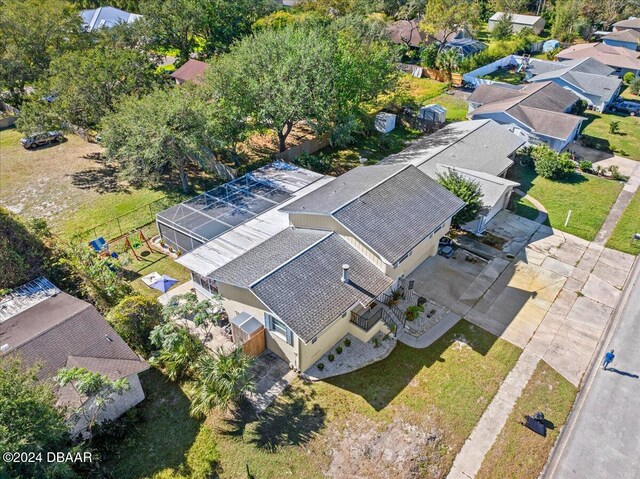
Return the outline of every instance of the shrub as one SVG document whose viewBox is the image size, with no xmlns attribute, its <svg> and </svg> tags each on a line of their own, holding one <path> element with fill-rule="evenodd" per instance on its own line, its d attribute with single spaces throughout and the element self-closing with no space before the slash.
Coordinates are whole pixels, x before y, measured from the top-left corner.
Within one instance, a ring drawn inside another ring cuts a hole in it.
<svg viewBox="0 0 640 479">
<path fill-rule="evenodd" d="M 637 77 L 636 77 L 629 83 L 629 87 L 631 92 L 636 95 L 640 94 L 640 76 Z"/>
<path fill-rule="evenodd" d="M 317 154 L 313 155 L 305 152 L 300 155 L 295 159 L 295 163 L 305 168 L 324 174 L 329 172 L 332 168 L 332 164 L 331 157 L 322 153 Z"/>
<path fill-rule="evenodd" d="M 346 347 L 350 347 L 351 343 L 351 340 L 348 338 L 346 338 L 344 342 L 344 343 Z"/>
<path fill-rule="evenodd" d="M 613 120 L 609 122 L 609 130 L 611 134 L 617 134 L 619 131 L 620 125 L 620 121 L 614 120 Z"/>
<path fill-rule="evenodd" d="M 582 160 L 581 162 L 580 160 L 579 166 L 580 170 L 584 172 L 591 172 L 592 170 L 592 164 L 590 161 L 586 160 Z"/>
<path fill-rule="evenodd" d="M 155 298 L 140 295 L 136 296 L 127 297 L 121 301 L 107 314 L 106 319 L 131 348 L 147 356 L 152 349 L 149 337 L 152 330 L 162 322 L 162 307 Z"/>
<path fill-rule="evenodd" d="M 409 306 L 405 311 L 405 316 L 408 321 L 414 321 L 423 311 L 424 313 L 424 306 L 412 305 L 414 306 Z"/>
<path fill-rule="evenodd" d="M 324 363 L 318 363 L 317 367 L 318 369 L 318 370 L 322 371 L 325 367 Z"/>
<path fill-rule="evenodd" d="M 436 61 L 438 53 L 438 46 L 436 42 L 433 42 L 423 49 L 420 56 L 421 60 L 423 66 L 429 68 L 436 68 Z"/>
<path fill-rule="evenodd" d="M 372 339 L 372 341 L 375 349 L 379 347 L 381 343 L 379 338 L 378 336 L 374 336 Z"/>
<path fill-rule="evenodd" d="M 452 218 L 452 226 L 457 228 L 475 219 L 479 212 L 482 205 L 482 198 L 483 194 L 478 183 L 463 176 L 454 170 L 449 172 L 438 175 L 438 182 L 452 193 L 465 202 L 465 207 Z"/>
<path fill-rule="evenodd" d="M 575 164 L 569 157 L 568 153 L 559 154 L 546 145 L 540 145 L 533 148 L 531 155 L 535 162 L 535 169 L 536 173 L 545 178 L 550 179 L 559 179 L 575 171 Z"/>
<path fill-rule="evenodd" d="M 632 72 L 628 72 L 624 74 L 623 79 L 625 83 L 630 84 L 636 77 L 636 75 Z"/>
<path fill-rule="evenodd" d="M 333 362 L 335 360 L 335 356 L 333 354 L 329 354 L 328 357 L 327 357 L 330 362 Z"/>
<path fill-rule="evenodd" d="M 579 116 L 583 115 L 586 110 L 588 106 L 587 102 L 584 100 L 579 100 L 572 106 L 571 111 L 571 113 Z"/>
<path fill-rule="evenodd" d="M 342 353 L 343 349 L 341 346 L 337 346 L 339 347 L 336 347 L 336 352 L 339 356 Z"/>
<path fill-rule="evenodd" d="M 496 23 L 492 32 L 491 33 L 491 37 L 496 40 L 506 40 L 510 38 L 513 34 L 512 15 L 508 13 L 504 13 Z"/>
</svg>

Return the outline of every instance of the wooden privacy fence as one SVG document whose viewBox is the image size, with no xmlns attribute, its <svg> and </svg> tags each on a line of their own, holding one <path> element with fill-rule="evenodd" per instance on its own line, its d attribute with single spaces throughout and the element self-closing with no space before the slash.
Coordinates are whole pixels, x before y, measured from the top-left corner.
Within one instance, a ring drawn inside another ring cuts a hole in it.
<svg viewBox="0 0 640 479">
<path fill-rule="evenodd" d="M 243 343 L 242 347 L 243 353 L 249 356 L 256 357 L 260 355 L 266 348 L 266 344 L 265 329 L 263 328 L 256 334 Z"/>
<path fill-rule="evenodd" d="M 319 138 L 314 138 L 305 141 L 298 145 L 293 146 L 282 152 L 275 155 L 277 159 L 288 162 L 292 162 L 299 156 L 304 153 L 312 154 L 330 145 L 328 136 L 325 135 Z"/>
<path fill-rule="evenodd" d="M 417 77 L 423 77 L 442 82 L 449 82 L 449 77 L 447 71 L 430 68 L 422 67 L 418 65 L 402 63 L 398 64 L 398 68 L 406 73 L 410 74 Z M 453 72 L 451 75 L 451 85 L 457 87 L 462 85 L 463 78 L 462 74 Z"/>
</svg>

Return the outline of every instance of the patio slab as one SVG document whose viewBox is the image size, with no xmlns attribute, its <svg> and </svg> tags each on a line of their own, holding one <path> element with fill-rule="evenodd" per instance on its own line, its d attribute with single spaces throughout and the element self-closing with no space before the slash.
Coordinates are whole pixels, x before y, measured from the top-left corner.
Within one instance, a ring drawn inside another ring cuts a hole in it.
<svg viewBox="0 0 640 479">
<path fill-rule="evenodd" d="M 592 274 L 585 284 L 581 293 L 590 298 L 611 308 L 615 307 L 621 294 L 621 291 L 613 286 Z"/>
<path fill-rule="evenodd" d="M 602 261 L 598 261 L 598 262 L 593 269 L 592 274 L 618 289 L 622 289 L 624 285 L 627 274 L 626 270 L 611 266 Z"/>
<path fill-rule="evenodd" d="M 260 355 L 254 362 L 251 368 L 251 373 L 255 382 L 255 391 L 247 394 L 247 398 L 253 406 L 257 413 L 264 411 L 293 381 L 297 377 L 297 373 L 289 368 L 288 364 L 282 359 L 272 352 L 267 350 Z"/>
</svg>

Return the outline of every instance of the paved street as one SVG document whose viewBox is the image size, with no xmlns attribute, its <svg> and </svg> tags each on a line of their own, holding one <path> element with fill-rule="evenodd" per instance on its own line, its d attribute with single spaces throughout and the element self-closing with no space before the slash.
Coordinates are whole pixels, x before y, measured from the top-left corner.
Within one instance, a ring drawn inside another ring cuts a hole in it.
<svg viewBox="0 0 640 479">
<path fill-rule="evenodd" d="M 614 477 L 618 479 L 640 479 L 640 347 L 640 280 L 636 275 L 620 319 L 610 340 L 605 345 L 606 349 L 615 349 L 616 357 L 609 371 L 598 369 L 592 382 L 587 381 L 584 402 L 573 422 L 568 424 L 566 442 L 560 442 L 557 456 L 552 462 L 545 477 L 552 479 L 571 479 L 576 478 L 604 479 Z"/>
</svg>

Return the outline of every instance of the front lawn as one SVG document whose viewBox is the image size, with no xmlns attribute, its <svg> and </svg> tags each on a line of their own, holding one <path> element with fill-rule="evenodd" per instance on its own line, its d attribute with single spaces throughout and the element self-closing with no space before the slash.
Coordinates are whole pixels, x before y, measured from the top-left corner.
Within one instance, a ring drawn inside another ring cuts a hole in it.
<svg viewBox="0 0 640 479">
<path fill-rule="evenodd" d="M 117 447 L 119 457 L 108 464 L 118 478 L 174 477 L 169 471 L 180 472 L 184 477 L 199 478 L 189 466 L 195 451 L 204 449 L 217 459 L 217 478 L 247 478 L 247 468 L 258 479 L 345 477 L 391 478 L 400 477 L 445 478 L 457 453 L 520 355 L 520 349 L 463 320 L 429 348 L 418 350 L 399 343 L 387 359 L 350 374 L 317 383 L 305 383 L 298 379 L 259 418 L 245 409 L 232 416 L 213 411 L 202 425 L 187 414 L 188 402 L 180 388 L 153 371 L 152 384 L 145 378 L 147 397 L 141 408 L 147 421 L 136 427 L 126 442 Z"/>
<path fill-rule="evenodd" d="M 562 427 L 565 423 L 576 396 L 578 389 L 543 361 L 540 361 L 532 377 L 524 389 L 500 434 L 487 454 L 477 475 L 476 479 L 533 479 L 538 478 Z M 532 415 L 538 411 L 543 412 L 548 428 L 546 437 L 539 436 L 521 424 L 525 415 Z"/>
<path fill-rule="evenodd" d="M 588 119 L 584 124 L 582 133 L 590 138 L 591 146 L 600 150 L 607 151 L 612 151 L 618 155 L 640 161 L 640 118 L 637 116 L 631 116 L 622 114 L 604 113 L 600 113 L 592 111 L 586 111 L 584 115 Z M 611 121 L 619 121 L 619 133 L 612 134 L 609 129 Z"/>
<path fill-rule="evenodd" d="M 501 382 L 519 358 L 520 349 L 465 321 L 462 321 L 429 348 L 418 350 L 399 343 L 388 358 L 356 372 L 322 382 L 306 384 L 298 380 L 259 418 L 238 417 L 224 421 L 212 414 L 209 421 L 216 432 L 216 443 L 220 454 L 221 478 L 245 478 L 245 464 L 260 479 L 291 477 L 318 478 L 329 476 L 336 478 L 359 476 L 371 478 L 414 477 L 442 478 L 446 476 L 457 453 L 497 391 Z"/>
<path fill-rule="evenodd" d="M 640 241 L 631 239 L 635 233 L 640 233 L 640 189 L 634 195 L 630 203 L 624 211 L 622 216 L 619 220 L 611 236 L 607 242 L 606 247 L 611 248 L 628 253 L 636 255 L 640 254 Z"/>
<path fill-rule="evenodd" d="M 524 167 L 517 164 L 509 171 L 509 177 L 521 184 L 520 189 L 524 191 L 542 203 L 549 215 L 548 222 L 552 227 L 575 235 L 590 241 L 595 238 L 622 189 L 622 184 L 616 181 L 606 180 L 595 176 L 576 173 L 561 181 L 545 179 L 537 175 L 532 167 Z M 516 212 L 525 216 L 533 213 L 528 210 L 528 206 L 521 199 L 516 206 Z M 571 214 L 568 226 L 564 226 L 569 209 Z"/>
</svg>

